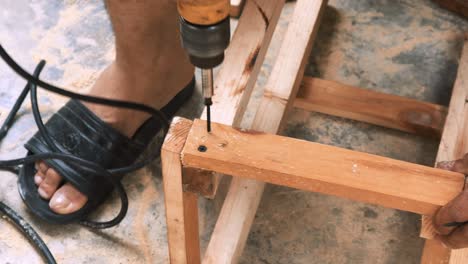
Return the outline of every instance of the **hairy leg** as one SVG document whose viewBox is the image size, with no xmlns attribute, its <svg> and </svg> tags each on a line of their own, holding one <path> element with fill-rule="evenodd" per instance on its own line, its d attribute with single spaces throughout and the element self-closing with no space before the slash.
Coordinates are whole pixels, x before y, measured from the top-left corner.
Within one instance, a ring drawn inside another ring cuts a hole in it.
<svg viewBox="0 0 468 264">
<path fill-rule="evenodd" d="M 159 109 L 168 103 L 192 78 L 194 69 L 181 46 L 179 38 L 176 4 L 174 0 L 148 0 L 140 1 L 118 0 L 106 0 L 106 6 L 111 20 L 115 35 L 116 55 L 114 62 L 102 73 L 90 91 L 91 95 L 131 101 L 147 104 Z M 43 162 L 39 162 L 36 166 L 38 172 L 35 178 L 39 194 L 45 199 L 50 199 L 49 205 L 53 211 L 63 214 L 71 213 L 81 208 L 86 203 L 87 198 L 70 184 L 66 183 L 59 187 L 63 179 L 54 169 L 50 168 Z M 149 116 L 138 111 L 119 109 L 98 105 L 86 103 L 87 107 L 106 122 L 130 138 L 138 128 Z"/>
</svg>

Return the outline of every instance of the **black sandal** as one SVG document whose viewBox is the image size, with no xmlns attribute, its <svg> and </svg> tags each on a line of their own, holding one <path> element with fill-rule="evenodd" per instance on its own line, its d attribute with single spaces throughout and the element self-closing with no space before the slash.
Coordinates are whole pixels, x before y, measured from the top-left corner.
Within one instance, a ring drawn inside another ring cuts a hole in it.
<svg viewBox="0 0 468 264">
<path fill-rule="evenodd" d="M 117 225 L 125 217 L 128 207 L 128 199 L 120 180 L 123 175 L 141 168 L 147 165 L 159 156 L 160 148 L 154 148 L 144 159 L 134 162 L 157 133 L 166 134 L 169 128 L 169 120 L 182 105 L 189 99 L 193 92 L 195 83 L 194 79 L 167 105 L 160 110 L 138 103 L 90 96 L 72 92 L 40 80 L 39 75 L 45 65 L 45 61 L 41 60 L 31 75 L 17 63 L 5 50 L 0 43 L 0 56 L 12 70 L 28 82 L 16 101 L 10 112 L 0 127 L 0 143 L 15 121 L 16 115 L 29 92 L 31 93 L 32 112 L 39 131 L 26 145 L 28 152 L 27 157 L 7 160 L 0 160 L 0 170 L 6 170 L 19 174 L 18 184 L 21 197 L 34 214 L 49 222 L 64 224 L 78 221 L 83 225 L 93 228 L 107 228 Z M 38 161 L 44 161 L 61 173 L 63 177 L 88 196 L 88 201 L 85 206 L 76 212 L 68 215 L 59 215 L 51 211 L 47 203 L 39 197 L 33 179 L 36 172 L 33 164 Z M 143 124 L 131 139 L 124 136 L 106 124 L 80 103 L 76 100 L 145 112 L 152 116 Z M 56 264 L 55 259 L 45 243 L 33 228 L 19 215 L 0 200 L 0 211 L 19 228 L 23 235 L 31 241 L 47 263 Z M 54 93 L 73 98 L 49 120 L 46 127 L 42 121 L 37 100 L 37 86 Z M 110 221 L 100 222 L 86 220 L 87 215 L 99 205 L 112 190 L 113 188 L 119 196 L 121 201 L 121 208 L 117 216 Z M 82 156 L 90 157 L 95 156 L 94 160 L 85 160 Z"/>
<path fill-rule="evenodd" d="M 37 158 L 44 154 L 44 162 L 49 166 L 54 169 L 67 181 L 88 197 L 88 202 L 80 209 L 73 213 L 64 215 L 53 212 L 50 208 L 48 202 L 39 196 L 34 180 L 36 171 L 32 162 L 25 164 L 20 169 L 18 184 L 20 195 L 26 204 L 33 213 L 48 222 L 59 224 L 66 224 L 78 221 L 87 226 L 95 228 L 106 228 L 118 224 L 125 216 L 128 206 L 127 198 L 120 181 L 124 174 L 141 167 L 142 163 L 134 164 L 137 159 L 147 147 L 152 139 L 160 132 L 163 127 L 162 121 L 154 117 L 149 119 L 142 125 L 131 139 L 125 136 L 104 122 L 77 100 L 72 99 L 51 117 L 41 132 L 41 125 L 42 121 L 35 116 L 40 131 L 35 134 L 25 145 L 28 152 L 27 157 L 33 155 Z M 86 220 L 87 215 L 101 204 L 115 187 L 121 198 L 121 209 L 119 213 L 113 220 L 105 222 L 97 222 Z M 192 79 L 190 83 L 160 111 L 170 120 L 175 113 L 192 95 L 196 81 Z M 36 98 L 36 86 L 31 84 L 31 99 Z M 59 153 L 60 157 L 54 157 L 53 153 Z"/>
</svg>

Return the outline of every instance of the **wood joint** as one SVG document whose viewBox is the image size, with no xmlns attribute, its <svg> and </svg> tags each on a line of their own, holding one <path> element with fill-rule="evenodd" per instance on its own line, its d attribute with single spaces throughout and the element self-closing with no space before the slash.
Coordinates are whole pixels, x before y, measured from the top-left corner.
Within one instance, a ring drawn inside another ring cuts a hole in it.
<svg viewBox="0 0 468 264">
<path fill-rule="evenodd" d="M 217 180 L 217 174 L 214 172 L 197 168 L 189 167 L 183 167 L 183 187 L 184 191 L 196 193 L 206 198 L 213 199 L 216 192 L 215 187 L 215 183 Z"/>
</svg>

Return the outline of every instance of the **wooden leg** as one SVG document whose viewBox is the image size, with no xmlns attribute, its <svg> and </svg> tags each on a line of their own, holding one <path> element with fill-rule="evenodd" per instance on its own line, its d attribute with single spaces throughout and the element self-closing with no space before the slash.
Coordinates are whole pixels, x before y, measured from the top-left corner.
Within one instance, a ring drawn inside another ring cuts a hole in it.
<svg viewBox="0 0 468 264">
<path fill-rule="evenodd" d="M 185 192 L 183 191 L 181 153 L 191 126 L 193 122 L 180 118 L 174 120 L 170 130 L 165 140 L 161 153 L 162 170 L 165 199 L 166 215 L 168 238 L 168 243 L 170 259 L 170 263 L 179 264 L 195 264 L 200 263 L 200 253 L 198 223 L 198 217 L 197 194 Z"/>
<path fill-rule="evenodd" d="M 183 223 L 184 221 L 185 239 L 185 245 L 187 253 L 186 255 L 187 263 L 192 264 L 200 263 L 201 256 L 200 255 L 199 235 L 198 214 L 198 194 L 193 193 L 189 192 L 183 192 L 183 208 L 184 216 Z M 175 261 L 172 263 L 180 263 Z"/>
<path fill-rule="evenodd" d="M 222 208 L 220 215 L 230 215 L 230 217 L 223 217 L 218 219 L 215 228 L 216 232 L 213 233 L 207 250 L 203 259 L 203 264 L 230 264 L 237 263 L 240 257 L 250 230 L 243 227 L 247 225 L 250 227 L 254 219 L 256 211 L 260 201 L 265 183 L 254 180 L 248 180 L 238 177 L 234 177 Z M 242 221 L 237 221 L 234 219 L 242 219 Z M 250 204 L 250 208 L 245 206 Z"/>
<path fill-rule="evenodd" d="M 292 104 L 289 100 L 295 98 L 303 76 L 305 64 L 310 53 L 313 41 L 317 31 L 321 14 L 327 2 L 326 0 L 299 0 L 296 4 L 293 19 L 290 23 L 276 62 L 266 86 L 265 91 L 255 118 L 252 129 L 277 134 L 286 111 Z M 264 183 L 242 179 L 231 182 L 229 194 L 225 201 L 204 258 L 204 263 L 234 263 L 241 254 L 263 191 Z M 228 240 L 224 234 L 229 234 Z"/>
<path fill-rule="evenodd" d="M 466 144 L 468 136 L 468 105 L 467 101 L 468 97 L 468 39 L 465 39 L 465 43 L 459 65 L 457 77 L 452 93 L 450 105 L 436 160 L 437 162 L 455 160 L 460 158 L 466 153 L 468 153 L 468 144 Z M 426 241 L 425 247 L 423 253 L 422 263 L 443 263 L 448 257 L 450 264 L 468 263 L 468 249 L 453 250 L 450 252 L 446 251 L 440 243 L 432 241 Z M 432 225 L 431 217 L 423 217 L 422 222 L 421 237 L 430 238 L 434 237 L 434 229 Z M 433 252 L 439 252 L 435 255 Z M 439 249 L 435 249 L 438 245 Z M 426 262 L 430 260 L 431 262 Z"/>
<path fill-rule="evenodd" d="M 442 245 L 439 241 L 435 240 L 426 240 L 422 258 L 421 259 L 421 264 L 448 264 L 450 259 L 450 250 Z"/>
<path fill-rule="evenodd" d="M 466 249 L 451 250 L 446 247 L 438 240 L 429 239 L 425 241 L 423 253 L 421 260 L 421 264 L 463 264 L 467 263 L 468 257 L 468 253 Z"/>
</svg>

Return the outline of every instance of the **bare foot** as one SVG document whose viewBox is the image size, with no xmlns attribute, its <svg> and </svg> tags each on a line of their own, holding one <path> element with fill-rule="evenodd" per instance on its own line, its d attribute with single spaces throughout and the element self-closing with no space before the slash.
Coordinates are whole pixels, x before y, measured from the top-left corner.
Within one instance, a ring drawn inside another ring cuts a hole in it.
<svg viewBox="0 0 468 264">
<path fill-rule="evenodd" d="M 90 91 L 90 95 L 136 102 L 145 104 L 160 109 L 164 106 L 182 89 L 188 84 L 193 76 L 194 70 L 183 50 L 178 32 L 178 18 L 176 2 L 171 0 L 157 1 L 117 1 L 105 0 L 106 8 L 110 17 L 115 36 L 116 56 L 115 62 L 103 72 Z M 60 214 L 67 214 L 77 211 L 87 202 L 87 197 L 81 193 L 69 183 L 63 183 L 63 179 L 54 169 L 50 168 L 43 162 L 37 162 L 36 167 L 38 172 L 34 179 L 41 197 L 45 199 L 50 199 L 49 205 L 52 210 Z M 129 137 L 133 135 L 143 122 L 148 119 L 149 115 L 141 112 L 84 103 L 87 107 L 105 122 Z"/>
<path fill-rule="evenodd" d="M 168 62 L 173 64 L 168 68 L 178 69 L 171 72 L 162 72 L 156 68 L 138 69 L 127 69 L 120 67 L 115 63 L 109 66 L 101 75 L 91 90 L 90 94 L 92 95 L 137 102 L 146 104 L 159 109 L 165 105 L 181 90 L 188 84 L 193 76 L 193 67 L 187 61 L 182 59 L 180 63 Z M 53 169 L 48 167 L 43 161 L 36 163 L 37 173 L 34 178 L 40 196 L 45 199 L 50 199 L 49 206 L 55 212 L 61 214 L 68 214 L 76 211 L 83 207 L 87 201 L 87 197 L 69 183 L 63 183 L 62 177 Z M 144 121 L 148 119 L 149 115 L 141 112 L 84 103 L 87 107 L 104 121 L 130 138 L 141 125 Z"/>
</svg>

